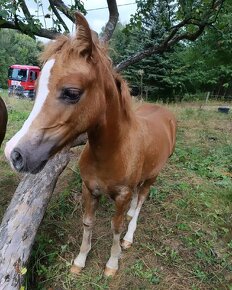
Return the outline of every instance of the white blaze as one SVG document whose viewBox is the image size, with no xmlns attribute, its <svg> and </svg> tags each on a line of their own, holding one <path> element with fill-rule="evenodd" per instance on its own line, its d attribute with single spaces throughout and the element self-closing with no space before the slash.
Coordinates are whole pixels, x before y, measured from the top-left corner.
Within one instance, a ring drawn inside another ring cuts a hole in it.
<svg viewBox="0 0 232 290">
<path fill-rule="evenodd" d="M 55 62 L 55 59 L 51 59 L 46 62 L 41 72 L 39 82 L 36 99 L 35 102 L 33 109 L 30 114 L 28 118 L 25 122 L 23 126 L 20 131 L 17 132 L 6 144 L 5 151 L 5 155 L 8 160 L 10 160 L 10 155 L 12 151 L 17 145 L 18 143 L 21 139 L 28 131 L 32 123 L 39 114 L 42 109 L 44 103 L 49 93 L 49 91 L 48 87 L 51 70 Z"/>
</svg>

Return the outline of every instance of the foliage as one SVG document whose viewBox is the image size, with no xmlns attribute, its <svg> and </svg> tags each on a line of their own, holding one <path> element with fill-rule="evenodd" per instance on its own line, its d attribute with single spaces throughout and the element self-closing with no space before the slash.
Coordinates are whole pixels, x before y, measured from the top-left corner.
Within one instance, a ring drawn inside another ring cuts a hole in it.
<svg viewBox="0 0 232 290">
<path fill-rule="evenodd" d="M 207 30 L 204 36 L 190 46 L 179 51 L 179 55 L 177 57 L 182 60 L 185 66 L 185 74 L 188 73 L 188 78 L 185 76 L 185 86 L 188 92 L 195 93 L 201 91 L 209 91 L 214 95 L 231 96 L 232 92 L 232 85 L 231 81 L 232 75 L 232 59 L 231 42 L 232 36 L 231 31 L 232 27 L 231 25 L 232 9 L 230 5 L 224 5 L 223 12 L 218 22 L 214 26 Z"/>
<path fill-rule="evenodd" d="M 166 56 L 159 54 L 155 54 L 127 68 L 123 73 L 124 77 L 128 80 L 132 88 L 132 94 L 137 93 L 150 96 L 152 95 L 158 97 L 155 99 L 161 98 L 166 99 L 164 98 L 170 94 L 167 94 L 169 85 L 168 80 L 164 78 L 169 74 L 167 70 L 170 70 L 170 63 L 166 60 Z M 110 53 L 114 64 L 119 63 L 124 59 L 128 57 L 136 51 L 140 51 L 146 47 L 149 47 L 151 41 L 150 34 L 142 29 L 134 29 L 128 35 L 127 28 L 120 23 L 117 27 L 110 43 L 111 48 Z"/>
<path fill-rule="evenodd" d="M 39 42 L 34 40 L 28 36 L 12 30 L 0 30 L 0 42 L 1 46 L 0 55 L 0 87 L 6 88 L 7 86 L 8 71 L 8 67 L 13 64 L 32 65 L 38 65 L 38 55 L 42 48 L 42 44 Z"/>
<path fill-rule="evenodd" d="M 28 3 L 24 0 L 9 1 L 5 0 L 0 0 L 0 27 L 7 28 L 16 29 L 26 34 L 31 36 L 38 35 L 45 37 L 52 38 L 58 33 L 64 31 L 69 32 L 68 28 L 66 24 L 61 15 L 62 14 L 66 15 L 70 20 L 74 20 L 73 13 L 78 10 L 85 14 L 87 13 L 84 7 L 83 1 L 79 0 L 74 0 L 70 5 L 66 5 L 63 1 L 57 0 L 53 1 L 49 0 L 48 10 L 48 14 L 44 14 L 45 8 L 42 0 L 33 0 L 35 6 L 37 6 L 37 10 L 35 10 L 31 13 Z M 46 23 L 46 18 L 50 18 L 52 21 L 52 27 L 47 29 L 46 24 L 44 29 L 44 23 Z M 39 20 L 41 19 L 36 16 L 40 10 L 43 16 L 43 21 Z"/>
<path fill-rule="evenodd" d="M 180 42 L 174 47 L 170 48 L 165 52 L 156 53 L 149 57 L 145 58 L 139 62 L 128 67 L 123 73 L 132 88 L 132 93 L 134 93 L 133 87 L 144 97 L 154 100 L 160 99 L 166 101 L 187 99 L 191 100 L 194 94 L 199 98 L 201 91 L 202 97 L 206 98 L 206 93 L 210 92 L 212 96 L 230 97 L 232 93 L 232 85 L 231 81 L 232 71 L 231 38 L 231 26 L 232 8 L 226 1 L 221 12 L 220 19 L 206 29 L 202 37 L 193 42 L 184 41 Z M 114 64 L 119 63 L 124 59 L 128 59 L 137 51 L 142 51 L 148 49 L 154 45 L 159 45 L 170 28 L 174 21 L 178 21 L 183 15 L 183 9 L 188 10 L 187 7 L 177 6 L 173 2 L 169 2 L 168 9 L 164 1 L 155 1 L 156 5 L 154 5 L 154 1 L 139 1 L 137 14 L 133 17 L 129 26 L 118 25 L 111 41 L 111 54 Z M 193 14 L 201 13 L 194 5 Z M 195 1 L 191 1 L 192 5 Z M 139 74 L 142 70 L 143 74 Z M 149 6 L 150 4 L 154 9 Z"/>
<path fill-rule="evenodd" d="M 206 28 L 215 23 L 221 14 L 222 6 L 225 0 L 208 0 L 200 1 L 196 0 L 188 1 L 174 1 L 169 0 L 165 1 L 157 0 L 137 0 L 137 12 L 131 17 L 131 21 L 127 28 L 127 33 L 133 36 L 133 33 L 137 34 L 136 43 L 132 50 L 132 54 L 117 65 L 117 70 L 120 71 L 131 65 L 137 63 L 143 59 L 156 54 L 155 61 L 156 67 L 166 68 L 166 61 L 163 67 L 163 62 L 160 55 L 166 52 L 176 44 L 182 42 L 186 44 L 189 41 L 194 41 L 202 35 Z M 45 15 L 42 0 L 34 0 L 37 4 L 37 10 L 41 9 L 44 20 L 44 25 L 36 18 L 35 13 L 31 13 L 25 0 L 18 0 L 8 3 L 10 1 L 2 0 L 0 3 L 0 28 L 6 28 L 17 29 L 26 34 L 33 36 L 35 35 L 53 39 L 59 34 L 63 32 L 68 33 L 69 30 L 63 15 L 75 23 L 74 10 L 77 8 L 85 14 L 86 12 L 82 1 L 78 0 L 74 0 L 74 5 L 67 5 L 61 0 L 50 0 L 49 13 Z M 116 0 L 107 1 L 109 13 L 109 18 L 101 38 L 102 42 L 110 40 L 118 19 L 118 10 Z M 168 86 L 171 93 L 170 79 L 162 77 L 163 84 L 158 78 L 158 72 L 154 76 L 150 75 L 150 83 L 158 83 L 154 86 L 160 89 L 164 86 Z M 52 18 L 53 25 L 49 28 L 46 27 L 46 18 Z M 143 80 L 142 81 L 143 70 L 139 69 L 141 92 Z M 149 83 L 146 91 L 152 86 Z M 132 74 L 129 71 L 128 75 Z"/>
<path fill-rule="evenodd" d="M 181 31 L 190 32 L 194 31 L 203 19 L 209 23 L 214 23 L 218 18 L 218 13 L 222 7 L 224 1 L 211 1 L 207 0 L 199 1 L 198 0 L 186 1 L 178 0 L 180 1 L 165 0 L 167 1 L 157 0 L 149 0 L 145 1 L 141 0 L 137 0 L 137 12 L 133 15 L 132 15 L 130 23 L 128 27 L 129 30 L 134 29 L 135 26 L 142 28 L 142 27 L 148 30 L 152 30 L 152 33 L 156 34 L 156 40 L 164 37 L 167 32 L 174 27 L 178 25 L 178 22 L 185 22 L 186 26 L 181 26 Z M 210 10 L 215 10 L 215 13 L 214 13 Z"/>
<path fill-rule="evenodd" d="M 165 53 L 159 54 L 155 54 L 140 61 L 140 62 L 130 66 L 123 72 L 124 77 L 127 79 L 132 89 L 132 94 L 137 93 L 142 94 L 144 98 L 147 97 L 152 100 L 157 100 L 170 101 L 174 100 L 177 94 L 185 92 L 183 81 L 184 78 L 181 67 L 185 65 L 182 59 L 176 57 L 177 53 L 173 49 Z M 127 27 L 119 24 L 114 34 L 110 44 L 111 47 L 110 54 L 115 64 L 130 56 L 136 50 L 141 50 L 145 47 L 150 45 L 151 39 L 149 32 L 135 28 L 129 35 L 127 32 Z M 181 49 L 180 44 L 177 49 Z M 174 73 L 179 71 L 179 74 Z"/>
</svg>

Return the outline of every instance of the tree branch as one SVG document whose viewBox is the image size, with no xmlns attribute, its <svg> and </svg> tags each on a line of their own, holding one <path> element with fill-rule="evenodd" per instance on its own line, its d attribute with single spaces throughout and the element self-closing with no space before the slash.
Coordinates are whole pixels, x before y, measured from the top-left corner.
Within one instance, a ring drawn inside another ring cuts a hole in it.
<svg viewBox="0 0 232 290">
<path fill-rule="evenodd" d="M 24 0 L 19 0 L 19 3 L 22 10 L 28 22 L 29 20 L 29 23 L 32 19 L 32 17 L 26 4 Z"/>
<path fill-rule="evenodd" d="M 106 25 L 104 30 L 103 35 L 100 40 L 103 42 L 106 42 L 110 40 L 112 36 L 118 21 L 119 14 L 118 11 L 116 0 L 107 0 L 108 7 L 109 11 L 109 19 Z"/>
<path fill-rule="evenodd" d="M 25 31 L 30 31 L 35 34 L 34 35 L 50 39 L 54 39 L 59 35 L 61 35 L 62 34 L 56 31 L 42 28 L 37 28 L 36 26 L 36 31 L 30 24 L 26 24 L 18 20 L 17 23 L 11 21 L 7 21 L 3 20 L 0 16 L 0 20 L 1 20 L 5 21 L 0 25 L 0 28 L 4 28 L 13 29 L 20 31 L 23 33 L 25 33 Z"/>
<path fill-rule="evenodd" d="M 174 45 L 181 40 L 186 40 L 193 41 L 195 40 L 203 33 L 205 26 L 201 25 L 196 32 L 192 33 L 185 33 L 177 35 L 175 37 L 170 38 L 170 34 L 160 45 L 156 45 L 148 49 L 139 52 L 125 60 L 118 64 L 115 68 L 117 72 L 119 72 L 123 70 L 130 65 L 131 65 L 140 61 L 145 58 L 157 53 L 162 53 L 168 49 L 170 47 Z M 173 37 L 176 34 L 174 33 L 173 33 Z"/>
<path fill-rule="evenodd" d="M 25 2 L 25 0 L 19 0 L 19 5 L 28 23 L 23 22 L 19 19 L 15 13 L 14 17 L 14 21 L 10 20 L 4 19 L 0 17 L 1 22 L 0 27 L 0 28 L 4 28 L 15 29 L 27 34 L 32 35 L 32 34 L 37 36 L 44 37 L 50 39 L 55 39 L 58 35 L 62 34 L 57 31 L 50 29 L 45 29 L 36 25 L 33 20 L 33 16 L 31 15 L 29 10 Z M 64 28 L 66 32 L 69 32 L 69 29 L 60 15 L 57 10 L 58 9 L 63 13 L 73 22 L 75 22 L 75 19 L 70 9 L 66 6 L 62 0 L 49 0 L 52 9 L 57 18 L 61 24 Z"/>
<path fill-rule="evenodd" d="M 62 13 L 74 23 L 75 23 L 75 19 L 74 15 L 70 10 L 65 4 L 62 0 L 51 0 L 58 10 L 62 12 Z"/>
<path fill-rule="evenodd" d="M 66 33 L 69 33 L 70 32 L 67 26 L 62 18 L 54 5 L 53 1 L 51 0 L 49 0 L 50 6 L 52 10 L 56 16 L 60 23 L 64 28 Z"/>
</svg>

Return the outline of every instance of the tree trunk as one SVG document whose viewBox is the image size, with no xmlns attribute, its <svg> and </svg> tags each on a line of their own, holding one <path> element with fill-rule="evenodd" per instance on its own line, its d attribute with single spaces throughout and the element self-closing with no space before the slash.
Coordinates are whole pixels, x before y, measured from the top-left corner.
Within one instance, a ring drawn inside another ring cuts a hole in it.
<svg viewBox="0 0 232 290">
<path fill-rule="evenodd" d="M 69 148 L 65 148 L 59 153 L 50 159 L 44 169 L 39 173 L 35 175 L 30 174 L 26 174 L 23 178 L 18 187 L 4 216 L 0 228 L 0 290 L 8 290 L 19 289 L 22 285 L 24 275 L 26 271 L 26 266 L 37 231 L 45 212 L 48 203 L 54 189 L 59 176 L 67 165 L 69 161 Z"/>
</svg>

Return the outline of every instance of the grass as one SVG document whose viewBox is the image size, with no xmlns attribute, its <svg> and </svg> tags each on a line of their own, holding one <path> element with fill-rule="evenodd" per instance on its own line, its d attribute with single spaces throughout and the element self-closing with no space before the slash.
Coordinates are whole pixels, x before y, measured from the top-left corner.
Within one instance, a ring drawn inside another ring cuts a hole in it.
<svg viewBox="0 0 232 290">
<path fill-rule="evenodd" d="M 168 164 L 161 173 L 155 185 L 151 188 L 149 198 L 144 205 L 139 220 L 134 243 L 131 249 L 123 253 L 118 274 L 114 279 L 106 279 L 103 275 L 104 266 L 108 258 L 111 246 L 112 236 L 110 229 L 110 219 L 113 209 L 113 204 L 108 200 L 102 197 L 97 217 L 97 222 L 93 236 L 92 249 L 88 258 L 86 268 L 80 277 L 74 277 L 68 273 L 72 261 L 78 252 L 82 235 L 82 215 L 80 191 L 81 181 L 75 159 L 79 155 L 80 149 L 73 150 L 73 159 L 60 178 L 45 217 L 38 233 L 26 275 L 26 289 L 177 289 L 232 289 L 232 164 L 232 114 L 221 114 L 217 112 L 215 104 L 209 103 L 207 107 L 203 107 L 196 103 L 185 103 L 169 106 L 175 113 L 178 119 L 178 132 L 176 149 Z M 20 179 L 20 175 L 12 172 L 5 160 L 2 148 L 0 154 L 0 215 L 2 215 Z M 9 110 L 9 121 L 6 141 L 19 129 L 32 107 L 31 101 L 11 99 L 3 95 Z"/>
</svg>

